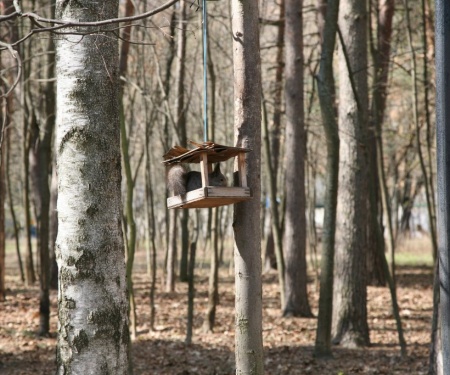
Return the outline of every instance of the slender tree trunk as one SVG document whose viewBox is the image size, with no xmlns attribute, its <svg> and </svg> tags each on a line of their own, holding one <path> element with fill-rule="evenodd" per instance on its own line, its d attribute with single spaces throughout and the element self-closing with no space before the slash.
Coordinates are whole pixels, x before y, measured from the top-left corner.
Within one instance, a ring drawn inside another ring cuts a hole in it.
<svg viewBox="0 0 450 375">
<path fill-rule="evenodd" d="M 434 309 L 439 308 L 440 336 L 440 347 L 442 363 L 442 374 L 447 375 L 450 371 L 450 275 L 449 271 L 450 259 L 450 209 L 449 205 L 450 199 L 450 165 L 448 161 L 450 157 L 450 149 L 449 145 L 450 135 L 450 117 L 448 113 L 450 106 L 450 67 L 448 63 L 450 59 L 450 2 L 443 0 L 436 0 L 435 4 L 436 24 L 436 126 L 437 152 L 437 171 L 438 197 L 437 228 L 439 249 L 439 304 L 434 303 Z"/>
<path fill-rule="evenodd" d="M 429 358 L 429 368 L 428 375 L 444 375 L 443 372 L 442 344 L 441 337 L 441 323 L 439 311 L 440 297 L 439 288 L 440 290 L 439 281 L 439 262 L 436 262 L 435 267 L 434 273 L 433 294 L 433 313 L 431 331 L 431 340 Z"/>
<path fill-rule="evenodd" d="M 10 132 L 8 128 L 13 111 L 13 93 L 10 93 L 8 97 L 1 96 L 0 101 L 0 301 L 4 301 L 6 297 L 6 289 L 5 280 L 6 266 L 5 259 L 6 255 L 5 240 L 5 205 L 6 189 L 5 178 L 8 178 L 8 188 L 10 192 L 10 175 L 6 176 L 7 163 L 9 165 L 9 158 L 6 154 L 6 148 L 10 149 Z M 18 30 L 17 23 L 2 25 L 1 31 L 2 33 L 2 41 L 9 43 L 17 42 L 18 36 Z M 18 72 L 14 69 L 10 71 L 8 79 L 3 78 L 0 84 L 0 90 L 2 95 L 9 90 L 8 86 L 14 81 L 14 77 Z M 0 7 L 3 15 L 7 15 L 14 12 L 13 0 L 1 0 Z M 13 214 L 14 210 L 12 202 L 11 192 L 10 195 L 10 207 L 14 222 L 14 229 L 17 237 L 17 228 L 15 218 Z M 16 246 L 20 264 L 22 278 L 23 280 L 23 270 L 20 255 L 19 248 Z M 0 55 L 0 70 L 3 66 Z M 8 145 L 5 141 L 5 136 L 8 137 Z"/>
<path fill-rule="evenodd" d="M 367 175 L 367 159 L 365 153 L 368 95 L 367 80 L 367 16 L 366 3 L 358 0 L 342 0 L 339 12 L 340 43 L 339 58 L 339 127 L 341 139 L 340 148 L 340 162 L 337 231 L 334 280 L 333 321 L 334 343 L 347 347 L 365 346 L 369 344 L 369 333 L 367 321 L 366 259 L 367 201 L 368 196 Z"/>
<path fill-rule="evenodd" d="M 419 99 L 418 94 L 418 80 L 416 56 L 412 36 L 412 26 L 410 21 L 409 8 L 409 4 L 408 0 L 404 0 L 407 26 L 408 43 L 411 55 L 411 69 L 412 91 L 413 116 L 415 127 L 415 135 L 417 151 L 424 182 L 428 216 L 429 221 L 431 242 L 432 242 L 433 254 L 436 258 L 437 250 L 437 240 L 435 226 L 435 217 L 433 203 L 434 199 L 430 197 L 435 193 L 431 190 L 430 181 L 428 175 L 429 171 L 427 171 L 422 149 L 421 140 L 421 127 L 419 123 L 419 112 L 418 103 Z"/>
<path fill-rule="evenodd" d="M 216 307 L 218 303 L 219 296 L 218 287 L 218 273 L 219 267 L 218 250 L 218 243 L 219 209 L 216 207 L 212 209 L 212 228 L 211 233 L 212 237 L 211 244 L 211 260 L 209 281 L 208 296 L 208 303 L 206 315 L 203 328 L 205 332 L 212 332 L 214 328 L 216 312 Z"/>
<path fill-rule="evenodd" d="M 271 154 L 270 144 L 268 136 L 268 126 L 266 106 L 263 99 L 262 108 L 263 106 L 262 115 L 262 132 L 264 145 L 263 149 L 266 162 L 265 165 L 269 188 L 270 206 L 270 214 L 271 230 L 267 242 L 267 246 L 273 246 L 275 254 L 278 277 L 278 281 L 280 290 L 280 304 L 282 310 L 285 305 L 285 266 L 282 243 L 282 227 L 280 223 L 278 204 L 276 196 L 276 179 L 272 164 L 270 160 L 272 159 Z"/>
<path fill-rule="evenodd" d="M 155 318 L 156 314 L 155 303 L 156 278 L 157 264 L 156 243 L 155 245 L 156 228 L 154 206 L 154 199 L 153 190 L 151 184 L 151 180 L 152 172 L 151 167 L 150 144 L 150 124 L 147 122 L 145 137 L 145 179 L 146 201 L 146 216 L 147 226 L 146 234 L 147 232 L 146 240 L 148 249 L 147 250 L 150 267 L 149 273 L 150 279 L 150 326 L 151 330 L 155 330 Z"/>
<path fill-rule="evenodd" d="M 370 218 L 369 222 L 367 264 L 368 262 L 368 283 L 374 285 L 384 285 L 386 281 L 386 275 L 383 274 L 382 261 L 379 255 L 384 253 L 385 249 L 383 236 L 379 237 L 379 233 L 383 233 L 383 216 L 380 204 L 380 200 L 382 196 L 381 188 L 379 183 L 380 179 L 380 171 L 377 167 L 377 159 L 384 157 L 379 155 L 379 151 L 377 147 L 377 142 L 382 140 L 382 127 L 384 116 L 386 103 L 388 83 L 388 78 L 390 62 L 390 53 L 392 29 L 392 23 L 394 11 L 394 0 L 377 0 L 376 11 L 376 40 L 373 36 L 370 41 L 373 64 L 372 74 L 373 78 L 372 95 L 367 143 L 369 158 L 369 196 Z"/>
<path fill-rule="evenodd" d="M 168 229 L 169 242 L 167 252 L 166 277 L 165 290 L 167 293 L 175 291 L 175 266 L 177 254 L 177 216 L 178 210 L 174 209 L 169 211 L 169 231 Z"/>
<path fill-rule="evenodd" d="M 430 189 L 430 197 L 431 219 L 433 220 L 432 227 L 436 229 L 436 202 L 435 197 L 436 193 L 434 181 L 435 181 L 434 164 L 435 158 L 433 151 L 435 144 L 432 135 L 432 131 L 433 127 L 431 119 L 430 102 L 430 79 L 432 76 L 429 72 L 429 60 L 430 50 L 432 51 L 430 56 L 434 56 L 434 42 L 430 47 L 428 42 L 430 37 L 429 35 L 429 5 L 427 5 L 427 0 L 422 0 L 422 22 L 423 30 L 422 37 L 423 49 L 425 52 L 423 55 L 423 84 L 425 117 L 426 129 L 426 143 L 427 159 L 428 181 Z M 435 261 L 437 258 L 437 246 L 432 253 Z"/>
<path fill-rule="evenodd" d="M 209 231 L 211 255 L 208 296 L 208 304 L 203 328 L 205 332 L 212 332 L 215 324 L 216 308 L 219 301 L 219 292 L 218 288 L 219 270 L 219 217 L 220 209 L 216 207 L 208 210 L 208 225 L 211 225 L 211 230 Z M 209 107 L 209 134 L 212 140 L 215 140 L 216 106 L 216 76 L 214 66 L 214 62 L 212 58 L 210 38 L 208 33 L 207 35 L 208 39 L 207 44 L 207 67 L 209 75 L 210 91 L 208 109 Z"/>
<path fill-rule="evenodd" d="M 194 281 L 195 279 L 195 262 L 197 242 L 195 241 L 190 244 L 189 270 L 188 293 L 188 307 L 187 324 L 186 343 L 191 345 L 192 341 L 193 326 L 194 314 L 194 309 L 195 287 Z"/>
<path fill-rule="evenodd" d="M 5 191 L 6 187 L 5 182 L 5 173 L 6 169 L 5 167 L 6 163 L 5 162 L 6 156 L 5 149 L 6 149 L 4 140 L 5 130 L 5 126 L 7 122 L 3 120 L 3 116 L 0 112 L 0 119 L 1 123 L 0 128 L 0 302 L 5 301 L 6 297 L 6 291 L 5 278 L 6 268 L 5 259 L 6 255 L 5 242 L 5 195 L 6 197 Z M 7 99 L 3 98 L 0 101 L 0 111 L 4 112 L 1 104 L 1 102 Z M 0 64 L 1 67 L 1 61 Z"/>
<path fill-rule="evenodd" d="M 97 32 L 91 35 L 66 35 L 58 40 L 57 51 L 58 106 L 56 147 L 57 153 L 59 194 L 58 199 L 59 229 L 56 246 L 59 271 L 59 331 L 57 353 L 57 374 L 127 374 L 129 369 L 128 363 L 129 345 L 127 285 L 124 258 L 124 245 L 121 228 L 122 207 L 121 202 L 120 134 L 119 111 L 118 52 L 117 39 L 112 32 Z M 93 3 L 88 7 L 81 7 L 74 3 L 58 0 L 56 6 L 57 17 L 64 21 L 92 21 L 118 17 L 118 0 L 102 3 Z M 80 32 L 86 29 L 70 28 L 66 30 Z"/>
<path fill-rule="evenodd" d="M 242 147 L 247 147 L 253 150 L 246 158 L 248 177 L 248 183 L 253 193 L 253 199 L 235 205 L 233 230 L 235 239 L 234 251 L 236 296 L 235 301 L 236 327 L 235 338 L 236 374 L 249 374 L 260 375 L 264 374 L 262 335 L 261 229 L 260 220 L 260 184 L 261 158 L 260 154 L 261 142 L 260 128 L 261 124 L 261 80 L 259 46 L 258 0 L 250 0 L 243 2 L 239 0 L 232 0 L 232 24 L 233 44 L 235 123 L 235 145 Z"/>
<path fill-rule="evenodd" d="M 49 297 L 50 277 L 50 261 L 49 242 L 50 220 L 50 187 L 49 185 L 52 172 L 52 142 L 55 123 L 55 85 L 53 79 L 55 75 L 55 66 L 54 45 L 52 37 L 47 47 L 48 57 L 46 74 L 48 81 L 44 94 L 44 123 L 39 125 L 35 120 L 31 125 L 31 146 L 29 154 L 30 164 L 30 174 L 34 195 L 34 200 L 37 224 L 38 245 L 38 249 L 40 268 L 40 320 L 39 335 L 46 335 L 49 333 L 50 319 L 50 301 Z M 51 15 L 54 17 L 54 7 Z"/>
<path fill-rule="evenodd" d="M 285 27 L 286 55 L 285 64 L 286 133 L 286 212 L 284 230 L 284 250 L 286 258 L 285 281 L 285 290 L 286 298 L 283 312 L 283 316 L 299 316 L 308 317 L 312 316 L 307 294 L 306 240 L 306 221 L 305 172 L 306 138 L 304 125 L 303 80 L 303 29 L 302 0 L 286 0 Z"/>
<path fill-rule="evenodd" d="M 275 182 L 275 191 L 277 191 L 276 184 L 278 180 L 279 159 L 280 157 L 281 127 L 283 88 L 284 52 L 285 20 L 285 0 L 280 0 L 279 5 L 279 12 L 277 37 L 276 65 L 273 98 L 273 114 L 271 127 L 267 135 L 270 139 L 270 159 L 272 170 L 270 179 L 273 178 Z M 267 238 L 265 252 L 264 270 L 269 270 L 276 267 L 276 264 L 274 244 L 273 225 L 269 226 L 269 232 L 266 237 Z M 272 220 L 271 216 L 268 220 Z"/>
<path fill-rule="evenodd" d="M 129 310 L 131 338 L 135 340 L 137 331 L 136 324 L 136 311 L 134 299 L 134 295 L 132 273 L 133 269 L 136 243 L 136 225 L 134 217 L 133 201 L 134 195 L 134 180 L 132 175 L 129 148 L 129 141 L 126 128 L 124 108 L 124 86 L 122 82 L 120 89 L 120 124 L 121 146 L 122 158 L 125 174 L 126 191 L 125 208 L 126 225 L 125 226 L 127 232 L 125 238 L 127 242 L 126 247 L 127 254 L 126 259 L 126 266 L 127 284 L 129 296 L 130 312 Z M 127 77 L 128 58 L 130 43 L 131 29 L 131 25 L 127 24 L 123 30 L 122 37 L 122 42 L 120 50 L 119 71 L 119 77 Z M 134 13 L 134 5 L 131 0 L 127 0 L 125 7 L 125 16 L 128 17 Z"/>
<path fill-rule="evenodd" d="M 22 167 L 23 189 L 23 199 L 25 238 L 26 245 L 25 264 L 25 271 L 26 284 L 29 286 L 35 283 L 36 279 L 33 257 L 31 234 L 30 190 L 29 165 L 30 135 L 29 126 L 36 120 L 33 109 L 30 113 L 27 102 L 25 91 L 27 90 L 26 77 L 29 74 L 28 63 L 24 68 L 22 75 L 21 96 L 21 103 L 24 109 L 23 125 L 22 130 L 22 159 L 23 163 Z"/>
<path fill-rule="evenodd" d="M 331 357 L 331 332 L 332 324 L 334 256 L 338 183 L 339 161 L 339 147 L 340 143 L 334 101 L 333 55 L 335 47 L 339 6 L 339 0 L 329 2 L 326 11 L 325 24 L 323 31 L 323 37 L 320 66 L 317 82 L 322 117 L 322 121 L 326 136 L 327 148 L 326 175 L 326 187 L 324 207 L 324 217 L 321 262 L 319 308 L 317 331 L 315 345 L 315 355 L 322 357 Z"/>
<path fill-rule="evenodd" d="M 185 88 L 185 72 L 186 50 L 186 30 L 187 26 L 186 7 L 186 2 L 181 0 L 179 4 L 177 56 L 176 91 L 176 106 L 177 122 L 176 126 L 180 135 L 180 142 L 183 147 L 185 147 L 187 143 L 186 121 Z M 188 265 L 189 243 L 189 233 L 188 229 L 189 217 L 189 210 L 183 210 L 181 216 L 181 245 L 180 268 L 179 277 L 182 282 L 188 281 Z"/>
<path fill-rule="evenodd" d="M 21 254 L 20 249 L 20 243 L 19 224 L 17 220 L 16 213 L 14 206 L 13 195 L 11 189 L 11 174 L 10 170 L 11 164 L 11 156 L 12 152 L 11 145 L 11 128 L 6 130 L 6 161 L 5 159 L 6 167 L 6 181 L 7 191 L 9 199 L 8 198 L 10 212 L 13 223 L 14 236 L 15 240 L 16 250 L 20 273 L 22 283 L 25 281 L 25 277 Z M 8 124 L 8 122 L 5 123 Z"/>
</svg>

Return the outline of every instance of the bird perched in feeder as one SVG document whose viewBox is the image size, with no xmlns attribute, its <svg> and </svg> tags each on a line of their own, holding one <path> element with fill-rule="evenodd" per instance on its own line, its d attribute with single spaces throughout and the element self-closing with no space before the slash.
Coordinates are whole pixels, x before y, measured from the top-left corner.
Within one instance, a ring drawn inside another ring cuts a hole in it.
<svg viewBox="0 0 450 375">
<path fill-rule="evenodd" d="M 180 164 L 176 164 L 168 167 L 167 176 L 167 187 L 170 193 L 174 195 L 182 195 L 190 191 L 198 189 L 202 187 L 202 180 L 201 173 L 196 171 L 191 171 L 187 172 L 184 166 Z M 208 176 L 209 186 L 227 186 L 227 177 L 220 172 L 220 163 L 217 163 L 213 171 Z"/>
</svg>

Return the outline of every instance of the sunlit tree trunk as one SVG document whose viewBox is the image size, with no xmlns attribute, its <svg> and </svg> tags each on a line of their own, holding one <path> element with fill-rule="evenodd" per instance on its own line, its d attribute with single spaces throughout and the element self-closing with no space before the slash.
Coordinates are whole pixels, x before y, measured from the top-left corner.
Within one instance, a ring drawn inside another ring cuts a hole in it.
<svg viewBox="0 0 450 375">
<path fill-rule="evenodd" d="M 325 11 L 324 0 L 319 0 L 321 14 L 324 14 L 325 22 L 322 33 L 321 56 L 320 66 L 317 81 L 323 127 L 325 131 L 327 147 L 326 176 L 326 189 L 324 207 L 324 217 L 321 262 L 319 308 L 317 330 L 315 345 L 315 355 L 322 357 L 331 357 L 331 338 L 332 320 L 334 253 L 335 242 L 339 160 L 339 147 L 340 143 L 335 108 L 335 92 L 333 70 L 333 57 L 335 46 L 339 5 L 339 0 L 329 1 Z"/>
<path fill-rule="evenodd" d="M 248 183 L 253 193 L 253 199 L 235 205 L 233 229 L 235 238 L 234 251 L 236 296 L 235 301 L 235 342 L 236 374 L 249 374 L 260 375 L 264 373 L 263 366 L 262 328 L 261 237 L 260 212 L 261 131 L 261 83 L 259 39 L 258 0 L 243 1 L 237 0 L 231 0 L 232 20 L 234 83 L 234 113 L 235 145 L 242 147 L 250 147 L 253 151 L 246 156 L 248 176 Z"/>
<path fill-rule="evenodd" d="M 340 148 L 339 191 L 338 199 L 333 304 L 333 342 L 346 347 L 365 346 L 369 344 L 369 334 L 367 321 L 366 260 L 367 200 L 367 158 L 365 152 L 368 98 L 367 75 L 367 16 L 366 3 L 358 0 L 341 0 L 340 4 L 338 26 L 340 30 L 339 69 L 339 126 L 341 142 Z"/>
<path fill-rule="evenodd" d="M 66 35 L 57 41 L 57 99 L 58 103 L 56 143 L 59 193 L 58 198 L 59 230 L 56 247 L 59 272 L 59 330 L 57 350 L 57 374 L 127 374 L 129 338 L 123 238 L 121 228 L 122 207 L 121 202 L 121 176 L 119 116 L 118 47 L 116 34 L 105 32 L 97 32 L 91 35 Z M 91 3 L 88 8 L 77 3 L 57 0 L 57 18 L 67 21 L 94 21 L 118 17 L 118 1 Z M 71 28 L 66 30 L 80 32 L 86 30 Z"/>
</svg>

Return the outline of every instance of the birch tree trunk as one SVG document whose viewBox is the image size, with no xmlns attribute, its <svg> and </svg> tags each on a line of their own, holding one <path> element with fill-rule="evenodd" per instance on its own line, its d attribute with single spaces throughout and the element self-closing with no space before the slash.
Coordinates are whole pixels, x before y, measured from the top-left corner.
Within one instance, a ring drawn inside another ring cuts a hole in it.
<svg viewBox="0 0 450 375">
<path fill-rule="evenodd" d="M 286 114 L 286 212 L 283 248 L 285 253 L 285 303 L 283 310 L 283 316 L 299 316 L 312 317 L 307 295 L 306 244 L 306 228 L 305 165 L 306 143 L 304 124 L 303 88 L 303 49 L 302 0 L 286 0 L 285 11 L 285 34 L 286 48 L 285 71 L 286 82 L 285 87 Z"/>
<path fill-rule="evenodd" d="M 261 84 L 259 43 L 258 0 L 243 1 L 237 0 L 231 0 L 232 10 L 233 56 L 234 72 L 234 114 L 235 144 L 239 147 L 247 147 L 253 150 L 246 158 L 248 177 L 248 183 L 254 195 L 252 200 L 235 205 L 233 226 L 235 239 L 234 251 L 236 296 L 235 301 L 236 327 L 235 338 L 236 374 L 248 374 L 259 375 L 263 374 L 262 320 L 261 245 L 260 205 L 261 185 L 260 173 L 261 149 Z"/>
<path fill-rule="evenodd" d="M 367 80 L 367 16 L 366 3 L 356 0 L 341 0 L 340 5 L 338 23 L 340 30 L 339 71 L 339 127 L 341 140 L 340 147 L 339 191 L 338 197 L 336 250 L 335 261 L 333 311 L 333 321 L 334 343 L 347 347 L 364 346 L 369 344 L 369 336 L 367 320 L 367 297 L 365 273 L 366 269 L 367 189 L 367 164 L 365 150 L 368 97 Z"/>
<path fill-rule="evenodd" d="M 118 46 L 116 37 L 106 32 L 98 32 L 90 35 L 65 35 L 57 41 L 57 132 L 56 141 L 59 193 L 58 198 L 59 230 L 56 246 L 56 252 L 59 270 L 59 329 L 57 355 L 57 374 L 127 374 L 129 338 L 124 253 L 121 225 L 121 172 L 119 118 Z M 117 17 L 118 1 L 91 3 L 58 0 L 56 5 L 57 18 L 67 21 L 95 21 Z M 81 28 L 66 31 L 82 32 L 87 30 Z"/>
</svg>

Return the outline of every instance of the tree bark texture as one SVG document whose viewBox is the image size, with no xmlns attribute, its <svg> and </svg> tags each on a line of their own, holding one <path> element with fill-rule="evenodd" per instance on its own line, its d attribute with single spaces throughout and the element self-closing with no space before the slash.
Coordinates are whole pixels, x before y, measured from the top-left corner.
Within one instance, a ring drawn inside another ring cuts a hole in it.
<svg viewBox="0 0 450 375">
<path fill-rule="evenodd" d="M 2 115 L 0 115 L 1 125 L 0 162 L 0 302 L 5 301 L 6 297 L 5 272 L 6 270 L 5 256 L 6 258 L 5 237 L 5 208 L 6 186 L 5 182 L 6 162 L 5 164 L 6 155 L 5 150 L 6 150 L 4 138 L 5 128 L 7 121 L 3 121 Z M 1 105 L 0 101 L 0 110 L 2 110 Z M 3 97 L 2 99 L 6 101 Z"/>
<path fill-rule="evenodd" d="M 122 209 L 121 200 L 121 174 L 119 112 L 118 52 L 117 38 L 112 33 L 98 32 L 90 35 L 63 35 L 57 42 L 57 130 L 56 141 L 58 176 L 58 199 L 59 229 L 56 246 L 56 252 L 59 270 L 58 312 L 59 318 L 59 330 L 57 350 L 57 374 L 127 374 L 129 338 L 124 252 L 121 224 Z M 118 1 L 97 3 L 87 2 L 69 2 L 58 0 L 56 5 L 57 17 L 62 20 L 93 21 L 117 17 Z M 81 28 L 67 31 L 85 31 Z"/>
<path fill-rule="evenodd" d="M 237 0 L 231 0 L 232 14 L 233 54 L 234 76 L 234 115 L 235 143 L 238 147 L 250 147 L 253 151 L 246 156 L 248 176 L 248 183 L 253 193 L 253 199 L 235 205 L 233 225 L 235 240 L 234 251 L 236 296 L 235 301 L 235 319 L 236 327 L 235 338 L 236 374 L 248 374 L 263 375 L 262 319 L 261 244 L 260 208 L 261 136 L 261 85 L 259 43 L 258 0 L 243 1 Z"/>
<path fill-rule="evenodd" d="M 285 41 L 286 47 L 285 70 L 286 129 L 285 145 L 286 151 L 286 207 L 283 246 L 285 258 L 285 303 L 283 310 L 283 316 L 301 316 L 308 317 L 312 316 L 308 300 L 307 291 L 306 238 L 306 223 L 305 168 L 306 141 L 304 123 L 303 86 L 303 49 L 302 0 L 285 0 Z"/>
<path fill-rule="evenodd" d="M 436 0 L 435 4 L 436 8 L 436 107 L 437 166 L 437 183 L 438 201 L 437 220 L 439 271 L 439 284 L 440 288 L 439 305 L 435 303 L 434 309 L 439 308 L 440 338 L 441 345 L 442 373 L 447 375 L 450 371 L 450 263 L 450 165 L 448 161 L 450 157 L 450 89 L 450 66 L 448 62 L 450 58 L 450 2 L 443 0 Z"/>
<path fill-rule="evenodd" d="M 333 58 L 335 46 L 339 5 L 339 0 L 331 1 L 326 8 L 326 13 L 323 7 L 323 1 L 319 1 L 325 14 L 325 23 L 322 34 L 321 57 L 319 73 L 317 83 L 323 125 L 325 132 L 327 144 L 326 179 L 326 190 L 324 206 L 324 214 L 323 235 L 321 260 L 319 308 L 317 330 L 315 345 L 315 355 L 321 357 L 331 357 L 331 336 L 332 320 L 334 255 L 336 224 L 339 160 L 339 146 L 340 142 L 335 107 L 335 92 L 333 70 Z"/>
<path fill-rule="evenodd" d="M 394 12 L 394 0 L 380 0 L 377 5 L 376 20 L 377 24 L 376 39 L 371 41 L 371 48 L 373 64 L 372 74 L 373 74 L 373 83 L 367 144 L 369 156 L 369 172 L 370 185 L 369 190 L 370 198 L 369 203 L 370 209 L 370 213 L 367 262 L 368 266 L 368 283 L 372 285 L 385 285 L 386 281 L 386 276 L 383 272 L 382 260 L 380 256 L 385 250 L 384 238 L 379 234 L 383 232 L 382 227 L 382 210 L 380 205 L 380 201 L 382 194 L 380 196 L 380 174 L 377 170 L 377 162 L 378 158 L 383 158 L 383 155 L 378 155 L 382 150 L 377 152 L 377 143 L 381 146 L 382 128 L 386 104 L 390 58 L 390 54 L 392 30 L 392 23 Z"/>
<path fill-rule="evenodd" d="M 176 126 L 180 135 L 180 142 L 182 146 L 186 147 L 187 143 L 186 114 L 187 109 L 185 102 L 185 79 L 186 47 L 186 32 L 187 26 L 186 7 L 186 3 L 184 0 L 180 0 L 178 13 L 177 54 L 176 79 L 176 101 L 175 105 L 176 115 Z M 180 266 L 179 277 L 182 282 L 188 281 L 189 235 L 188 225 L 189 223 L 189 210 L 183 210 L 180 220 L 181 228 L 181 243 Z"/>
<path fill-rule="evenodd" d="M 337 229 L 334 280 L 333 321 L 334 342 L 346 347 L 364 346 L 369 344 L 369 334 L 367 320 L 366 261 L 367 197 L 367 164 L 365 152 L 367 109 L 368 102 L 367 87 L 367 49 L 366 44 L 367 16 L 366 3 L 356 0 L 341 0 L 339 11 L 338 26 L 341 33 L 339 55 L 339 128 L 341 141 L 340 148 L 339 187 L 337 218 Z"/>
<path fill-rule="evenodd" d="M 55 85 L 52 79 L 55 73 L 55 68 L 54 43 L 51 37 L 47 48 L 48 52 L 48 66 L 46 76 L 49 81 L 46 85 L 44 93 L 44 102 L 43 117 L 45 120 L 40 123 L 33 122 L 30 130 L 31 134 L 31 146 L 29 154 L 30 164 L 30 174 L 33 190 L 34 202 L 37 222 L 38 244 L 38 251 L 40 263 L 40 321 L 39 334 L 44 335 L 49 334 L 50 322 L 50 300 L 49 296 L 50 278 L 50 259 L 49 244 L 50 222 L 50 200 L 51 196 L 50 187 L 50 180 L 52 172 L 52 141 L 56 118 L 55 117 L 55 106 L 56 102 L 55 93 Z"/>
</svg>

